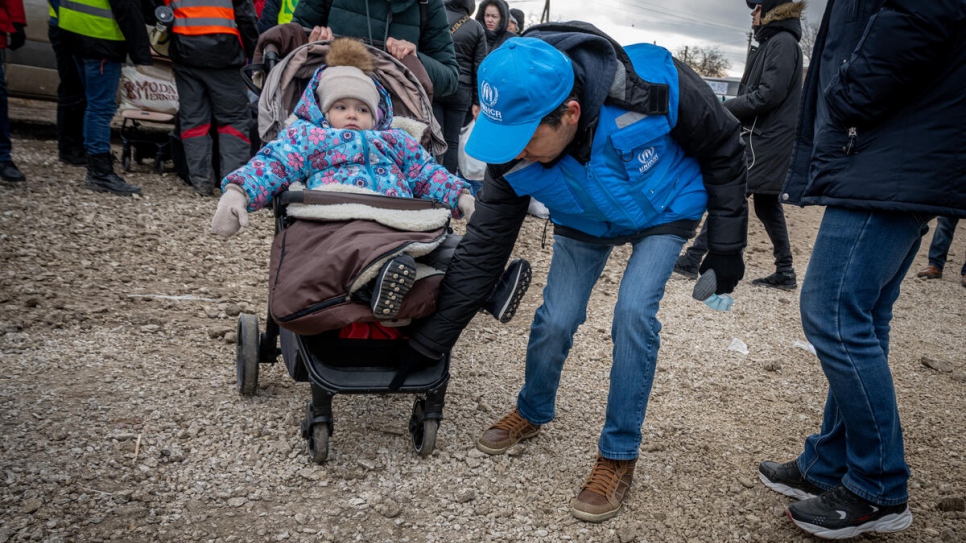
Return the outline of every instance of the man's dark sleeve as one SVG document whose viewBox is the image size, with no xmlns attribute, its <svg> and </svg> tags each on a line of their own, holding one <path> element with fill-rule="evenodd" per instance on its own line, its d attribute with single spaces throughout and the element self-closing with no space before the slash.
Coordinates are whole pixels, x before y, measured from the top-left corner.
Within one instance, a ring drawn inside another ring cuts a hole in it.
<svg viewBox="0 0 966 543">
<path fill-rule="evenodd" d="M 483 188 L 477 195 L 475 212 L 447 270 L 437 298 L 437 311 L 425 321 L 411 337 L 411 344 L 420 352 L 428 356 L 439 355 L 450 351 L 465 328 L 488 297 L 510 257 L 529 205 L 529 197 L 518 197 L 503 177 L 499 167 L 487 167 Z"/>
<path fill-rule="evenodd" d="M 459 78 L 459 66 L 456 55 L 445 9 L 442 0 L 429 0 L 429 4 L 425 29 L 425 33 L 421 33 L 417 49 L 417 56 L 425 68 L 430 79 L 433 83 L 434 98 L 448 96 L 456 92 Z M 413 2 L 413 9 L 418 9 L 418 3 Z"/>
<path fill-rule="evenodd" d="M 740 137 L 740 125 L 735 117 L 726 111 L 709 86 L 691 68 L 675 59 L 675 63 L 679 76 L 679 96 L 678 119 L 671 135 L 688 155 L 695 158 L 699 162 L 708 198 L 708 243 L 710 252 L 732 254 L 740 252 L 746 245 L 747 233 L 746 166 L 744 156 L 744 145 Z"/>
<path fill-rule="evenodd" d="M 241 41 L 247 58 L 252 58 L 258 38 L 259 34 L 257 27 L 257 18 L 255 12 L 254 6 L 251 0 L 233 0 L 233 5 L 236 24 L 241 36 Z"/>
<path fill-rule="evenodd" d="M 477 34 L 478 38 L 474 51 L 474 56 L 472 68 L 472 105 L 479 105 L 478 92 L 477 75 L 479 67 L 482 62 L 488 54 L 488 46 L 485 33 L 482 29 L 481 25 L 477 24 L 478 30 Z M 474 20 L 470 19 L 467 24 Z"/>
<path fill-rule="evenodd" d="M 143 10 L 143 3 L 138 0 L 110 0 L 110 6 L 119 27 L 126 41 L 130 58 L 136 65 L 151 65 L 152 61 L 149 42 Z"/>
<path fill-rule="evenodd" d="M 848 62 L 841 66 L 838 74 L 824 92 L 831 117 L 842 127 L 871 125 L 895 109 L 896 105 L 914 96 L 920 89 L 924 81 L 932 81 L 923 74 L 934 73 L 946 57 L 946 45 L 962 33 L 966 19 L 966 3 L 961 0 L 934 0 L 927 2 L 916 0 L 886 0 L 880 9 L 869 21 L 865 33 Z"/>
<path fill-rule="evenodd" d="M 299 0 L 294 11 L 292 22 L 296 22 L 305 27 L 312 28 L 320 25 L 323 18 L 323 4 L 327 3 L 331 5 L 331 2 L 326 2 L 323 0 Z"/>
<path fill-rule="evenodd" d="M 800 84 L 801 78 L 801 52 L 797 43 L 791 35 L 783 33 L 783 35 L 775 36 L 761 54 L 765 55 L 763 59 L 763 69 L 759 85 L 745 94 L 724 102 L 724 107 L 741 121 L 749 124 L 754 117 L 768 112 L 783 104 L 785 100 L 796 84 Z"/>
</svg>

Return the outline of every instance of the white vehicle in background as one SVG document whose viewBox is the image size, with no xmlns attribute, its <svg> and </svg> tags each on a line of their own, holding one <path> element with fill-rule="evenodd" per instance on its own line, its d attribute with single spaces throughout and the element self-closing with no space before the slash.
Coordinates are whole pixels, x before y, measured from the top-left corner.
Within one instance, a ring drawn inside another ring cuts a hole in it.
<svg viewBox="0 0 966 543">
<path fill-rule="evenodd" d="M 46 0 L 23 0 L 27 23 L 25 28 L 26 38 L 24 46 L 14 51 L 8 49 L 4 50 L 4 71 L 9 95 L 13 97 L 53 100 L 57 100 L 57 88 L 59 81 L 54 53 L 47 36 L 48 29 L 49 7 Z"/>
<path fill-rule="evenodd" d="M 737 95 L 740 82 L 740 78 L 732 77 L 725 77 L 721 78 L 713 77 L 703 77 L 721 101 L 724 101 L 736 97 Z"/>
</svg>

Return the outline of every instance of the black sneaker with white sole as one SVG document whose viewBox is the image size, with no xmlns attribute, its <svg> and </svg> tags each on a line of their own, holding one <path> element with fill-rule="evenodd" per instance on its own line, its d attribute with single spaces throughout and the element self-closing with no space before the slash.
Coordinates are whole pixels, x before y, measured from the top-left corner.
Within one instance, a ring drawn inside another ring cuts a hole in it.
<svg viewBox="0 0 966 543">
<path fill-rule="evenodd" d="M 906 503 L 892 506 L 877 505 L 854 494 L 843 486 L 839 486 L 817 497 L 793 503 L 786 510 L 787 516 L 801 529 L 820 538 L 827 539 L 848 539 L 867 532 L 890 533 L 902 531 L 912 524 L 912 515 Z"/>
<path fill-rule="evenodd" d="M 532 270 L 530 264 L 525 259 L 515 259 L 508 266 L 501 276 L 490 295 L 484 304 L 482 309 L 489 313 L 502 323 L 507 323 L 513 318 L 525 293 L 528 289 L 532 278 Z"/>
<path fill-rule="evenodd" d="M 415 283 L 416 273 L 416 265 L 414 259 L 409 254 L 400 254 L 385 263 L 374 281 L 370 303 L 374 316 L 379 319 L 394 319 L 398 314 L 401 307 L 403 298 Z"/>
<path fill-rule="evenodd" d="M 804 479 L 795 460 L 781 464 L 769 461 L 765 461 L 759 464 L 759 478 L 768 488 L 786 496 L 801 500 L 813 498 L 823 493 L 822 489 Z"/>
</svg>

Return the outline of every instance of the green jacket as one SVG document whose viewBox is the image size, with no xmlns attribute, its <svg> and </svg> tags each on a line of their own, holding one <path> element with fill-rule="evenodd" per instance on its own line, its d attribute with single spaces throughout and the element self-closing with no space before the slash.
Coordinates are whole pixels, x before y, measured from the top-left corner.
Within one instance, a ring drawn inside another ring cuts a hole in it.
<svg viewBox="0 0 966 543">
<path fill-rule="evenodd" d="M 424 66 L 433 84 L 434 97 L 441 97 L 453 94 L 458 86 L 459 68 L 450 32 L 446 13 L 442 0 L 429 0 L 425 25 L 425 35 L 421 35 L 419 0 L 406 0 L 387 2 L 383 0 L 299 0 L 292 20 L 305 27 L 328 26 L 337 35 L 348 36 L 366 39 L 375 46 L 383 47 L 388 36 L 416 44 L 418 58 Z M 327 19 L 323 5 L 331 3 Z"/>
</svg>

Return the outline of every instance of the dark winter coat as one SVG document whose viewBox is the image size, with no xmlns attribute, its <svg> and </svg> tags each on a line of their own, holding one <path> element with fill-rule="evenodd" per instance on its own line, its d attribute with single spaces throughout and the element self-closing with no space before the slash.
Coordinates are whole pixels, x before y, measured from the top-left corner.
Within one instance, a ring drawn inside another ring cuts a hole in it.
<svg viewBox="0 0 966 543">
<path fill-rule="evenodd" d="M 61 29 L 65 42 L 74 54 L 84 59 L 105 59 L 109 61 L 124 63 L 129 54 L 133 63 L 140 65 L 148 65 L 152 64 L 150 48 L 142 4 L 137 0 L 109 0 L 112 12 L 125 40 L 121 41 L 106 40 L 87 36 Z"/>
<path fill-rule="evenodd" d="M 452 35 L 457 60 L 460 67 L 459 83 L 460 87 L 469 87 L 472 92 L 472 104 L 478 104 L 476 76 L 480 64 L 486 56 L 488 51 L 485 34 L 485 28 L 476 20 L 470 16 L 475 8 L 475 0 L 447 0 L 445 4 L 450 28 L 464 17 L 469 17 Z"/>
<path fill-rule="evenodd" d="M 183 65 L 201 68 L 223 68 L 244 66 L 247 58 L 252 58 L 258 38 L 257 20 L 251 0 L 233 0 L 234 19 L 241 37 L 225 33 L 215 33 L 203 35 L 185 35 L 172 33 L 170 49 L 170 57 L 173 62 Z"/>
<path fill-rule="evenodd" d="M 782 195 L 784 202 L 799 205 L 824 205 L 860 210 L 966 216 L 966 73 L 966 0 L 829 0 L 816 40 L 806 81 L 792 164 Z"/>
<path fill-rule="evenodd" d="M 529 196 L 518 196 L 504 177 L 519 161 L 514 160 L 505 165 L 488 165 L 482 190 L 477 194 L 476 211 L 456 252 L 439 292 L 439 310 L 411 336 L 413 347 L 425 354 L 448 352 L 489 294 L 511 253 L 529 206 Z M 690 68 L 675 60 L 679 84 L 677 125 L 669 133 L 686 153 L 698 161 L 708 198 L 708 215 L 711 251 L 723 253 L 740 252 L 745 245 L 747 225 L 746 172 L 739 123 L 721 105 L 707 84 Z M 598 114 L 603 104 L 607 103 L 645 114 L 655 114 L 654 106 L 667 108 L 668 92 L 665 85 L 662 101 L 660 89 L 638 79 L 622 78 L 623 85 L 612 85 L 618 75 L 634 73 L 628 56 L 614 40 L 590 42 L 584 33 L 594 28 L 586 23 L 559 23 L 533 26 L 524 35 L 541 39 L 566 52 L 573 62 L 582 111 L 575 138 L 567 152 L 582 164 L 588 161 Z M 555 227 L 555 234 L 616 246 L 655 233 L 675 233 L 684 237 L 693 236 L 696 220 L 659 225 L 637 235 L 620 238 L 593 238 L 574 229 Z"/>
<path fill-rule="evenodd" d="M 483 0 L 478 6 L 476 14 L 476 19 L 484 29 L 489 53 L 497 48 L 509 39 L 518 35 L 507 30 L 509 22 L 509 8 L 507 3 L 503 0 Z M 501 17 L 500 22 L 495 31 L 491 31 L 486 28 L 484 20 L 485 8 L 490 5 L 496 5 L 500 12 Z"/>
<path fill-rule="evenodd" d="M 382 48 L 389 37 L 410 42 L 416 45 L 418 58 L 424 66 L 433 84 L 433 95 L 439 97 L 447 96 L 456 92 L 459 75 L 459 69 L 442 0 L 428 0 L 425 25 L 425 35 L 421 34 L 420 0 L 396 0 L 389 2 L 382 0 L 332 0 L 327 20 L 322 11 L 322 0 L 299 0 L 293 16 L 293 21 L 305 27 L 320 26 L 323 20 L 335 34 L 366 39 L 374 46 Z"/>
<path fill-rule="evenodd" d="M 741 121 L 746 134 L 746 158 L 748 165 L 748 193 L 779 195 L 788 171 L 794 139 L 802 87 L 803 55 L 798 43 L 802 34 L 800 17 L 805 4 L 788 2 L 769 10 L 755 36 L 760 45 L 749 54 L 736 98 L 725 101 L 724 106 Z"/>
</svg>

